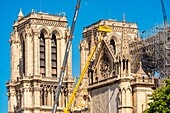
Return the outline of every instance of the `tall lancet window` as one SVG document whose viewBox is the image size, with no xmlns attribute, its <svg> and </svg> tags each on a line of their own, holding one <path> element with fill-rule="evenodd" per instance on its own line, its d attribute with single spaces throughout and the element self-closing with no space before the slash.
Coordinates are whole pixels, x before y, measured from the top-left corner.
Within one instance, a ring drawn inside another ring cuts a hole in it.
<svg viewBox="0 0 170 113">
<path fill-rule="evenodd" d="M 45 42 L 44 33 L 41 32 L 40 37 L 40 72 L 44 77 L 45 75 Z"/>
<path fill-rule="evenodd" d="M 22 71 L 24 75 L 25 73 L 25 43 L 23 39 L 21 43 L 23 44 L 21 44 L 22 56 Z"/>
<path fill-rule="evenodd" d="M 51 61 L 52 75 L 53 77 L 57 77 L 57 48 L 56 35 L 54 34 L 52 35 L 51 44 Z"/>
<path fill-rule="evenodd" d="M 115 42 L 112 38 L 110 41 L 110 45 L 111 45 L 114 51 L 114 54 L 116 54 L 116 49 Z"/>
</svg>

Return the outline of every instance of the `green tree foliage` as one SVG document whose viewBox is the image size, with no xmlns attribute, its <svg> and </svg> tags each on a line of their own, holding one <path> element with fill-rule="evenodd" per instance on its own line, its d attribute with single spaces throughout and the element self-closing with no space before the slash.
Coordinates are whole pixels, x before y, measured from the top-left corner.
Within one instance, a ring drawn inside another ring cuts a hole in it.
<svg viewBox="0 0 170 113">
<path fill-rule="evenodd" d="M 146 113 L 170 113 L 170 79 L 166 79 L 168 80 L 165 80 L 165 83 L 166 85 L 157 89 L 153 92 L 151 100 L 153 100 L 153 102 L 149 103 L 150 108 L 149 108 L 143 112 Z"/>
</svg>

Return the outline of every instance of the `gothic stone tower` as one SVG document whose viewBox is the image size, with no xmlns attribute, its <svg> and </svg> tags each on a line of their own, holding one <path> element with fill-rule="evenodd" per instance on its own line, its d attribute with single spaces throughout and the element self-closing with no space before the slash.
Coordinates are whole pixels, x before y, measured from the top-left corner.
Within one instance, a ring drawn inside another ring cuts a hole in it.
<svg viewBox="0 0 170 113">
<path fill-rule="evenodd" d="M 137 39 L 138 28 L 136 23 L 129 23 L 124 21 L 120 22 L 113 20 L 101 20 L 93 24 L 84 28 L 83 35 L 84 40 L 80 42 L 80 60 L 81 68 L 80 66 L 81 72 L 87 60 L 88 56 L 99 37 L 99 33 L 97 30 L 98 26 L 102 25 L 106 25 L 112 27 L 112 32 L 107 34 L 103 37 L 103 41 L 99 44 L 91 62 L 91 64 L 84 78 L 82 86 L 88 87 L 89 97 L 90 99 L 88 108 L 91 113 L 142 113 L 142 110 L 146 109 L 148 101 L 148 95 L 150 95 L 152 91 L 151 87 L 153 86 L 153 82 L 150 82 L 141 68 L 139 68 L 137 73 L 132 73 L 131 67 L 133 67 L 132 60 L 133 58 L 130 52 L 129 44 Z M 145 77 L 142 82 L 142 76 Z"/>
<path fill-rule="evenodd" d="M 18 16 L 18 20 L 14 23 L 13 27 L 13 31 L 10 38 L 11 54 L 11 74 L 10 81 L 6 83 L 8 91 L 8 113 L 51 113 L 56 91 L 57 86 L 59 78 L 60 69 L 62 64 L 63 59 L 67 40 L 67 36 L 69 32 L 67 21 L 65 16 L 49 15 L 50 14 L 32 12 L 26 16 L 24 16 L 21 10 Z M 66 105 L 69 96 L 72 92 L 74 81 L 72 77 L 72 52 L 70 51 L 67 68 L 65 73 L 64 82 L 62 86 L 60 97 L 58 105 L 59 110 L 56 112 L 61 112 Z"/>
</svg>

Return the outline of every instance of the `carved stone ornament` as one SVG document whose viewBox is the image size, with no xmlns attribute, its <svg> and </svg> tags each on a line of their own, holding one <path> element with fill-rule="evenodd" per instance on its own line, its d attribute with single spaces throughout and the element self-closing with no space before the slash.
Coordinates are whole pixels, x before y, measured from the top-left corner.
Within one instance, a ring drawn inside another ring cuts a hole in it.
<svg viewBox="0 0 170 113">
<path fill-rule="evenodd" d="M 25 27 L 24 31 L 25 29 L 25 35 L 28 36 L 32 35 L 31 29 L 29 25 L 30 24 L 26 24 Z"/>
<path fill-rule="evenodd" d="M 100 63 L 100 69 L 102 77 L 107 78 L 110 73 L 110 69 L 111 71 L 110 67 L 111 69 L 109 58 L 107 55 L 104 55 L 101 60 Z"/>
</svg>

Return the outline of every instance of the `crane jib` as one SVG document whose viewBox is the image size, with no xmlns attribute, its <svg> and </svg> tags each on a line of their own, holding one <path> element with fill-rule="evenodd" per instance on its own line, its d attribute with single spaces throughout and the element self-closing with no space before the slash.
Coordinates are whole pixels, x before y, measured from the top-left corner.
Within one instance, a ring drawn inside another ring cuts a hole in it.
<svg viewBox="0 0 170 113">
<path fill-rule="evenodd" d="M 72 37 L 74 32 L 74 29 L 76 22 L 78 14 L 78 11 L 80 7 L 80 4 L 81 0 L 77 0 L 77 3 L 74 15 L 72 22 L 71 30 L 70 31 L 70 36 L 69 34 L 70 38 L 68 37 L 66 38 L 69 38 L 67 42 L 64 56 L 62 68 L 60 71 L 60 74 L 59 81 L 56 93 L 56 98 L 55 98 L 58 102 L 59 98 L 61 87 L 63 80 L 65 69 L 66 66 L 69 53 L 72 41 Z M 52 113 L 56 113 L 57 109 L 57 102 L 54 102 L 53 106 Z"/>
<path fill-rule="evenodd" d="M 77 18 L 78 11 L 76 11 L 76 15 L 74 19 L 75 22 Z"/>
<path fill-rule="evenodd" d="M 71 42 L 69 41 L 67 50 L 67 54 L 69 51 L 71 46 Z"/>
</svg>

